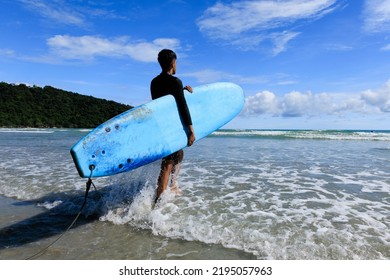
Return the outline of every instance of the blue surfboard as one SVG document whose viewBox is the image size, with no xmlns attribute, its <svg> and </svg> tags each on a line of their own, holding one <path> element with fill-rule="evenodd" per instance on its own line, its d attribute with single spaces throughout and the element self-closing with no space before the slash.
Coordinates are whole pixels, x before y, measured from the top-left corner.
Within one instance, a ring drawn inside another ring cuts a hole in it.
<svg viewBox="0 0 390 280">
<path fill-rule="evenodd" d="M 71 148 L 71 154 L 79 174 L 82 178 L 108 176 L 128 171 L 162 158 L 187 146 L 187 135 L 180 118 L 175 100 L 172 95 L 168 95 L 131 109 L 105 122 L 93 130 Z M 242 88 L 232 83 L 216 83 L 192 88 L 194 92 L 185 94 L 188 107 L 191 114 L 196 141 L 200 140 L 227 123 L 240 113 L 244 104 L 244 96 Z"/>
</svg>

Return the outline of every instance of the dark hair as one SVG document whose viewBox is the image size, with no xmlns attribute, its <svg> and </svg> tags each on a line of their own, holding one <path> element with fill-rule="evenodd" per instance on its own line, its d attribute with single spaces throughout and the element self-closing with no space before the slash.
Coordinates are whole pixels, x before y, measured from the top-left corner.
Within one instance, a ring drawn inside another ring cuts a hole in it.
<svg viewBox="0 0 390 280">
<path fill-rule="evenodd" d="M 174 59 L 177 59 L 176 53 L 171 50 L 167 49 L 164 49 L 160 51 L 158 55 L 158 61 L 162 69 L 163 70 L 167 70 Z"/>
</svg>

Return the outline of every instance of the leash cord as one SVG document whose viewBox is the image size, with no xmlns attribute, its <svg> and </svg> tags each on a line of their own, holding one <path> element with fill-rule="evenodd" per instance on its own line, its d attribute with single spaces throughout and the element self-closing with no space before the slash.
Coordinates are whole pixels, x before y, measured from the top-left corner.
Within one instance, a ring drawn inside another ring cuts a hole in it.
<svg viewBox="0 0 390 280">
<path fill-rule="evenodd" d="M 27 258 L 26 260 L 29 260 L 34 259 L 42 255 L 52 246 L 57 242 L 71 229 L 78 219 L 81 214 L 83 209 L 85 206 L 87 201 L 88 195 L 91 186 L 92 184 L 94 188 L 96 191 L 96 187 L 95 185 L 92 181 L 92 175 L 93 169 L 91 169 L 91 174 L 86 184 L 86 189 L 85 194 L 84 201 L 77 215 L 73 221 L 67 229 L 56 239 L 43 249 L 37 253 Z"/>
</svg>

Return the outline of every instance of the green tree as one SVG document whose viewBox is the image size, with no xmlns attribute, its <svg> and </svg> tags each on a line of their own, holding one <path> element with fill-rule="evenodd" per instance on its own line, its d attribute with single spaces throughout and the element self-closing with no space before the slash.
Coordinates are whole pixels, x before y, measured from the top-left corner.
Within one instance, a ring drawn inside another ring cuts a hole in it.
<svg viewBox="0 0 390 280">
<path fill-rule="evenodd" d="M 113 117 L 123 112 L 132 108 L 132 106 L 80 94 L 66 91 L 49 86 L 41 87 L 36 86 L 30 87 L 24 84 L 17 85 L 0 82 L 0 127 L 51 127 L 74 128 L 92 128 Z"/>
</svg>

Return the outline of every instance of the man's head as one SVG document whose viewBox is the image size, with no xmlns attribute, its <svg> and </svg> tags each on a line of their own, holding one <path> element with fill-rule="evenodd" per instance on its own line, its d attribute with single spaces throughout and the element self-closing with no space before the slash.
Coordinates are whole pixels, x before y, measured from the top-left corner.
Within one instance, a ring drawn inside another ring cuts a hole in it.
<svg viewBox="0 0 390 280">
<path fill-rule="evenodd" d="M 173 71 L 172 75 L 173 74 L 175 74 L 176 70 L 176 61 L 177 57 L 175 53 L 171 50 L 167 49 L 164 49 L 160 51 L 158 55 L 158 61 L 163 71 L 168 71 L 172 69 Z"/>
</svg>

